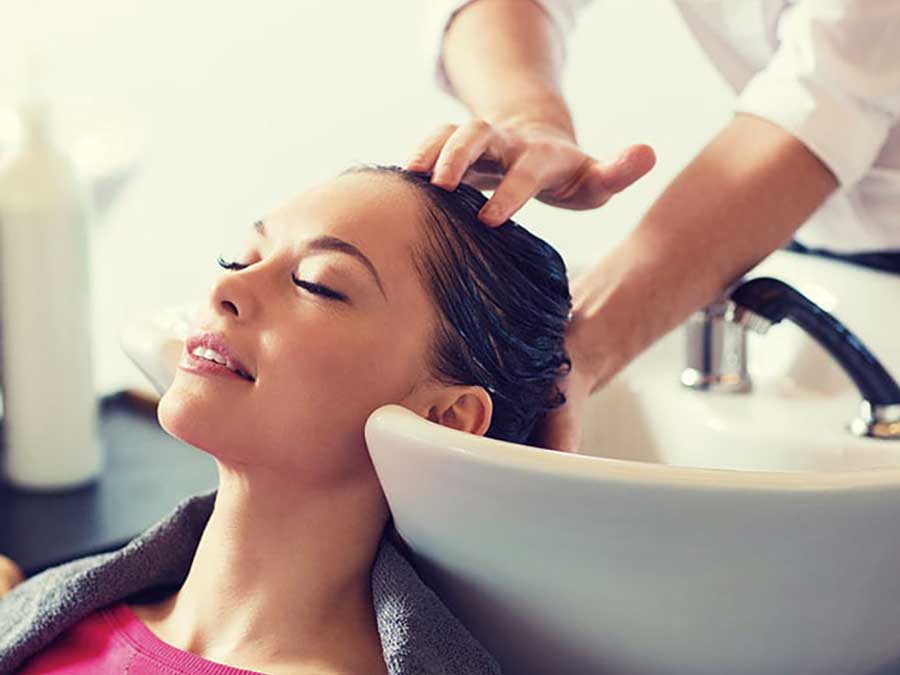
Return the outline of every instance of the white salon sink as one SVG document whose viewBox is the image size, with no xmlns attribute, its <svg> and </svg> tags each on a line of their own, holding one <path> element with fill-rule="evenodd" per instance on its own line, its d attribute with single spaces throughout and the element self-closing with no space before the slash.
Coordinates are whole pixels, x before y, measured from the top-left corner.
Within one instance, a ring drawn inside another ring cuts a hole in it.
<svg viewBox="0 0 900 675">
<path fill-rule="evenodd" d="M 881 675 L 900 670 L 900 442 L 858 438 L 845 430 L 860 401 L 854 385 L 822 348 L 793 326 L 783 321 L 763 336 L 750 335 L 748 349 L 754 391 L 748 394 L 713 394 L 684 389 L 678 382 L 684 363 L 684 332 L 678 328 L 643 354 L 590 401 L 581 454 L 559 453 L 472 436 L 429 422 L 398 406 L 386 406 L 372 414 L 365 430 L 369 448 L 399 531 L 423 577 L 511 674 L 745 675 Z M 749 275 L 782 278 L 836 316 L 865 343 L 895 377 L 900 376 L 900 277 L 823 259 L 778 251 Z"/>
<path fill-rule="evenodd" d="M 856 437 L 846 430 L 847 423 L 856 415 L 860 399 L 857 388 L 828 352 L 787 320 L 773 326 L 765 336 L 748 333 L 748 366 L 753 382 L 753 391 L 743 394 L 701 392 L 681 387 L 678 377 L 685 364 L 685 333 L 681 327 L 653 345 L 608 386 L 592 397 L 581 453 L 602 457 L 663 463 L 667 465 L 753 471 L 842 471 L 900 465 L 900 443 Z M 900 379 L 900 277 L 812 257 L 779 252 L 753 270 L 747 277 L 772 276 L 788 282 L 845 323 L 895 377 Z"/>
</svg>

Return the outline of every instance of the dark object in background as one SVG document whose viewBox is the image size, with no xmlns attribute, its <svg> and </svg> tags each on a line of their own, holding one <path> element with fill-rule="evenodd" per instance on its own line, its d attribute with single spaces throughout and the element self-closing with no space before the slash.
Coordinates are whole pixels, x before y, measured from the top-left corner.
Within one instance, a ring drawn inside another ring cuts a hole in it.
<svg viewBox="0 0 900 675">
<path fill-rule="evenodd" d="M 29 577 L 53 566 L 78 558 L 119 548 L 163 517 L 183 498 L 217 486 L 218 476 L 215 461 L 211 456 L 172 437 L 159 426 L 154 403 L 141 396 L 122 391 L 100 400 L 100 433 L 108 450 L 107 463 L 98 482 L 87 487 L 65 492 L 44 493 L 20 490 L 6 484 L 0 484 L 0 552 L 17 563 Z"/>
<path fill-rule="evenodd" d="M 837 253 L 824 249 L 806 247 L 795 240 L 784 246 L 784 250 L 811 255 L 819 256 L 863 266 L 882 271 L 891 272 L 900 274 L 900 249 L 858 254 L 845 254 Z"/>
</svg>

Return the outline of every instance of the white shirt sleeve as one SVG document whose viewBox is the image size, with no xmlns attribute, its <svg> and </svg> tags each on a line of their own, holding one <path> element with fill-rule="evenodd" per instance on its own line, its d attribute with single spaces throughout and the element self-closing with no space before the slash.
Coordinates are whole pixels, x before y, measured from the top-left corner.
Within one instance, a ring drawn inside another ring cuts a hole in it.
<svg viewBox="0 0 900 675">
<path fill-rule="evenodd" d="M 426 62 L 429 68 L 433 68 L 432 73 L 435 82 L 441 90 L 452 94 L 452 89 L 444 66 L 442 54 L 443 39 L 447 28 L 457 12 L 470 3 L 478 0 L 428 0 L 422 37 L 422 46 L 426 56 Z M 520 0 L 524 2 L 534 1 L 543 8 L 559 28 L 564 38 L 564 50 L 566 40 L 575 27 L 577 11 L 592 0 Z"/>
<path fill-rule="evenodd" d="M 842 187 L 848 187 L 860 180 L 873 164 L 892 127 L 900 115 L 900 0 L 801 0 L 782 15 L 778 25 L 779 47 L 768 65 L 751 79 L 739 96 L 736 111 L 756 115 L 775 123 L 799 139 L 834 173 Z"/>
</svg>

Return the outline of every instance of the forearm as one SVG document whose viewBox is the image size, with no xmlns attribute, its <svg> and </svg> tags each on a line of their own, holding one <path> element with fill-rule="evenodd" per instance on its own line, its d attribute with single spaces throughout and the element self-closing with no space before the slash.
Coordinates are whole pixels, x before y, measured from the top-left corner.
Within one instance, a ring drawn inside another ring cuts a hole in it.
<svg viewBox="0 0 900 675">
<path fill-rule="evenodd" d="M 776 249 L 781 247 L 838 185 L 832 173 L 802 143 L 774 125 L 756 117 L 737 115 L 670 184 L 627 238 L 573 284 L 572 343 L 579 345 L 581 361 L 595 380 L 595 388 L 604 384 L 642 350 L 685 320 L 694 311 L 708 304 L 726 287 Z"/>
<path fill-rule="evenodd" d="M 443 55 L 446 72 L 456 95 L 474 115 L 493 123 L 518 119 L 549 124 L 562 131 L 574 140 L 575 136 L 571 115 L 561 93 L 560 78 L 564 55 L 563 37 L 551 19 L 538 4 L 529 0 L 476 0 L 459 11 L 450 24 L 444 39 Z"/>
</svg>

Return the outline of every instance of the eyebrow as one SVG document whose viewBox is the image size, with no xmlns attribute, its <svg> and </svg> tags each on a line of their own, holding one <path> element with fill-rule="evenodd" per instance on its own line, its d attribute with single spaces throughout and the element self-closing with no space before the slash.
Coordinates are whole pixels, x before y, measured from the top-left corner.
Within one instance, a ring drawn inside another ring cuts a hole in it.
<svg viewBox="0 0 900 675">
<path fill-rule="evenodd" d="M 353 256 L 362 263 L 372 275 L 382 295 L 387 299 L 383 285 L 376 269 L 370 259 L 354 245 L 342 239 L 329 235 L 321 235 L 304 242 L 304 249 L 320 251 L 334 251 L 344 253 Z M 264 238 L 268 235 L 263 221 L 259 220 L 252 224 L 256 232 Z"/>
</svg>

